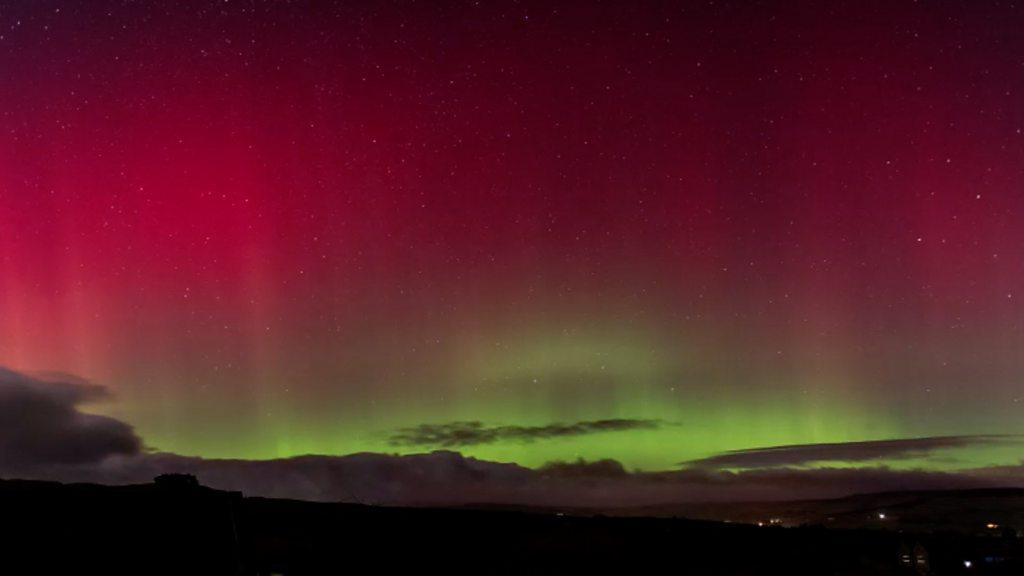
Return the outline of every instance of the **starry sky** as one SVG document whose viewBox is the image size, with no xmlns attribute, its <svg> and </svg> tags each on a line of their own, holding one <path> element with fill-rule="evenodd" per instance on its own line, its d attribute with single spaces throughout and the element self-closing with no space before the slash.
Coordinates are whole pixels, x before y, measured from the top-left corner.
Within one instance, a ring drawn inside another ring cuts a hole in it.
<svg viewBox="0 0 1024 576">
<path fill-rule="evenodd" d="M 475 457 L 536 467 L 553 460 L 613 458 L 631 469 L 659 470 L 722 453 L 769 446 L 1024 433 L 1024 7 L 1006 2 L 262 2 L 61 2 L 35 0 L 0 3 L 0 365 L 26 373 L 74 374 L 111 391 L 88 408 L 130 424 L 149 449 L 205 458 L 269 459 L 303 454 L 410 453 L 446 447 Z M 902 459 L 896 464 L 937 470 L 1017 462 L 1020 449 L 988 442 L 954 446 L 940 459 Z"/>
</svg>

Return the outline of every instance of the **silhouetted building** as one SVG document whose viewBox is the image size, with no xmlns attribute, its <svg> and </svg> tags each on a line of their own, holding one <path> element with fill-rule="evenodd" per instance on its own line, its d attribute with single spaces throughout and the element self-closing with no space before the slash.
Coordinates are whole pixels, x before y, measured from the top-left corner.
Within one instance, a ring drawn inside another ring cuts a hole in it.
<svg viewBox="0 0 1024 576">
<path fill-rule="evenodd" d="M 191 474 L 170 473 L 166 474 L 162 474 L 154 478 L 154 482 L 158 487 L 179 488 L 194 488 L 200 486 L 197 477 Z"/>
</svg>

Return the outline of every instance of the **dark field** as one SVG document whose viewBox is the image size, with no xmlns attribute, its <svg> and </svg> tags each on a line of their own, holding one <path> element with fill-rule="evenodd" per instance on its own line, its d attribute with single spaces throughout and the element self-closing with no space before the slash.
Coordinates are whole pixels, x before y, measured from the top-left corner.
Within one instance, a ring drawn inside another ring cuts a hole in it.
<svg viewBox="0 0 1024 576">
<path fill-rule="evenodd" d="M 214 574 L 422 573 L 583 574 L 589 573 L 778 574 L 913 574 L 919 569 L 934 574 L 1021 574 L 1022 542 L 1011 529 L 973 534 L 946 530 L 905 532 L 884 528 L 835 529 L 818 526 L 781 527 L 670 518 L 596 516 L 504 510 L 459 510 L 390 508 L 263 499 L 182 484 L 111 487 L 3 480 L 0 484 L 0 505 L 3 511 L 3 548 L 8 566 L 29 566 L 23 573 Z"/>
</svg>

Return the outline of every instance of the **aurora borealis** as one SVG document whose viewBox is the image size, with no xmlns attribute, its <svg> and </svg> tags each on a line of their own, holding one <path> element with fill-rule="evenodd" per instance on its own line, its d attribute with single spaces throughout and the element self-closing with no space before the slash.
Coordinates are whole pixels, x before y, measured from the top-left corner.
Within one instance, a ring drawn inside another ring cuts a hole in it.
<svg viewBox="0 0 1024 576">
<path fill-rule="evenodd" d="M 0 365 L 22 373 L 70 373 L 108 388 L 112 395 L 86 408 L 128 423 L 151 450 L 204 458 L 269 459 L 311 454 L 420 453 L 440 446 L 407 441 L 420 426 L 469 425 L 456 431 L 480 439 L 447 445 L 467 456 L 537 468 L 551 461 L 615 459 L 631 470 L 665 470 L 727 452 L 774 446 L 1024 433 L 1024 7 L 1001 2 L 474 3 L 74 2 L 25 1 L 0 4 Z M 942 444 L 941 458 L 926 450 L 871 462 L 934 471 L 1020 463 L 1019 444 L 1001 441 Z"/>
</svg>

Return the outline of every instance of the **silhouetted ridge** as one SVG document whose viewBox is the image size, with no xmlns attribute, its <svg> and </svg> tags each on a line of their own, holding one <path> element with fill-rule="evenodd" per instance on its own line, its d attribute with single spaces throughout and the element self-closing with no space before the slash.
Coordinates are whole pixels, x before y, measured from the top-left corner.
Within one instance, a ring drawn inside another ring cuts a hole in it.
<svg viewBox="0 0 1024 576">
<path fill-rule="evenodd" d="M 482 505 L 474 509 L 394 508 L 254 498 L 203 487 L 194 475 L 166 473 L 150 484 L 111 486 L 13 480 L 0 481 L 0 508 L 5 516 L 1 528 L 7 566 L 29 566 L 29 573 L 184 574 L 290 575 L 352 572 L 371 563 L 377 573 L 440 571 L 444 573 L 646 573 L 681 562 L 695 574 L 904 574 L 904 560 L 925 554 L 932 573 L 954 572 L 966 559 L 990 574 L 1021 574 L 1022 540 L 1003 527 L 979 535 L 914 531 L 827 529 L 809 526 L 788 528 L 670 518 L 606 516 L 595 510 L 564 511 L 548 508 L 516 509 L 499 505 Z M 1022 490 L 967 491 L 968 500 L 989 494 L 991 500 L 1020 497 Z M 892 504 L 910 500 L 909 493 L 894 500 L 892 495 L 866 495 L 854 506 L 869 509 L 873 498 Z M 801 504 L 814 507 L 847 506 L 851 503 L 838 500 Z M 958 492 L 944 492 L 942 498 L 954 499 Z M 756 504 L 738 505 L 757 512 Z"/>
</svg>

